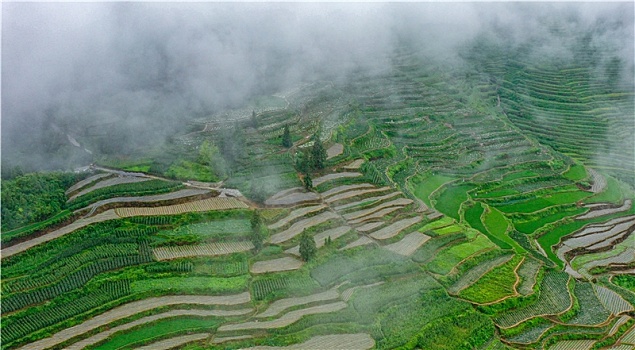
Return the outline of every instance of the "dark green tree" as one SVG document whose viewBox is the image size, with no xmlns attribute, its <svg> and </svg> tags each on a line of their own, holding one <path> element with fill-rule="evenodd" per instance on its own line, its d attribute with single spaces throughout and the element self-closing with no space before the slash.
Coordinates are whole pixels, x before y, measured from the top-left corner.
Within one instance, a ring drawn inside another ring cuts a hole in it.
<svg viewBox="0 0 635 350">
<path fill-rule="evenodd" d="M 311 190 L 313 189 L 313 185 L 312 180 L 309 173 L 305 173 L 303 180 L 304 185 L 305 189 L 310 191 Z"/>
<path fill-rule="evenodd" d="M 307 262 L 313 258 L 314 258 L 317 252 L 317 248 L 313 238 L 308 234 L 305 229 L 301 235 L 300 240 L 299 251 L 302 259 Z"/>
<path fill-rule="evenodd" d="M 260 251 L 264 244 L 265 229 L 262 223 L 260 212 L 257 210 L 255 210 L 251 219 L 251 223 L 252 233 L 250 238 L 255 250 Z"/>
<path fill-rule="evenodd" d="M 289 148 L 293 145 L 288 125 L 285 125 L 282 137 L 282 143 L 283 147 L 288 148 Z"/>
<path fill-rule="evenodd" d="M 305 174 L 309 172 L 310 168 L 310 153 L 305 149 L 301 151 L 296 153 L 295 164 L 295 166 L 298 172 L 305 173 Z"/>
<path fill-rule="evenodd" d="M 310 156 L 311 162 L 311 167 L 316 170 L 324 169 L 327 157 L 327 153 L 318 135 L 314 135 L 314 142 L 312 147 Z"/>
</svg>

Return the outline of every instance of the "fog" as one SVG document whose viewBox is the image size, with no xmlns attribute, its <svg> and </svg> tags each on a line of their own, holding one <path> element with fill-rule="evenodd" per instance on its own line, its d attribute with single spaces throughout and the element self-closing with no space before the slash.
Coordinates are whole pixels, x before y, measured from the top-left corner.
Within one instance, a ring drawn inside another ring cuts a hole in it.
<svg viewBox="0 0 635 350">
<path fill-rule="evenodd" d="M 71 145 L 70 138 L 97 153 L 121 153 L 164 142 L 168 136 L 185 131 L 188 120 L 212 115 L 226 108 L 241 106 L 252 97 L 289 89 L 301 83 L 321 80 L 346 81 L 351 74 L 372 74 L 385 70 L 395 49 L 403 45 L 411 45 L 430 58 L 457 66 L 462 64 L 459 52 L 477 38 L 492 38 L 513 47 L 533 42 L 532 54 L 538 59 L 553 58 L 575 60 L 570 37 L 555 35 L 554 26 L 570 33 L 591 30 L 590 44 L 619 56 L 625 62 L 620 79 L 632 83 L 633 61 L 633 3 L 509 3 L 373 3 L 367 4 L 299 3 L 4 3 L 2 9 L 2 166 L 19 164 L 28 169 L 62 168 L 91 160 L 88 152 L 63 151 Z"/>
</svg>

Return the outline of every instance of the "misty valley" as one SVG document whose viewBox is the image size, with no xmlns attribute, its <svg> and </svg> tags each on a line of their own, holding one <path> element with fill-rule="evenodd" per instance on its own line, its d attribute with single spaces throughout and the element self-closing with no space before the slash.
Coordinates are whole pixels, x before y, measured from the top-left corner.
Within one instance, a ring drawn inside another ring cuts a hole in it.
<svg viewBox="0 0 635 350">
<path fill-rule="evenodd" d="M 558 350 L 635 349 L 635 95 L 633 47 L 634 3 L 398 4 L 140 4 L 56 4 L 12 3 L 3 5 L 3 47 L 0 349 L 553 349 Z M 72 14 L 76 20 L 64 27 L 59 25 Z M 42 24 L 24 32 L 28 23 Z"/>
</svg>

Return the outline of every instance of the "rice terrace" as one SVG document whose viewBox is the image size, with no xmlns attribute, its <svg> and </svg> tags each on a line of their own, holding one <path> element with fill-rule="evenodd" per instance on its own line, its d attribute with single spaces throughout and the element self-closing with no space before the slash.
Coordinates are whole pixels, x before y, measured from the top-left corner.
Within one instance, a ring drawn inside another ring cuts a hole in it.
<svg viewBox="0 0 635 350">
<path fill-rule="evenodd" d="M 542 3 L 303 4 L 7 3 L 3 5 L 2 190 L 0 349 L 47 349 L 575 349 L 635 349 L 635 93 L 633 62 L 634 3 Z M 24 33 L 25 23 L 41 23 Z"/>
</svg>

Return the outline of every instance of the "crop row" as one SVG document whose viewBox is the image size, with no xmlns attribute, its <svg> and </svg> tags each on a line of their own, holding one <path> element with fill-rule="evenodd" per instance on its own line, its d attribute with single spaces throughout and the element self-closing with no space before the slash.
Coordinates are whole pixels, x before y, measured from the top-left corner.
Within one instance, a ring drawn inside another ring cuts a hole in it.
<svg viewBox="0 0 635 350">
<path fill-rule="evenodd" d="M 274 294 L 283 293 L 288 290 L 295 290 L 315 287 L 315 282 L 307 277 L 269 277 L 267 278 L 255 280 L 252 284 L 251 288 L 255 300 L 262 300 Z"/>
<path fill-rule="evenodd" d="M 30 305 L 37 304 L 54 298 L 65 293 L 81 287 L 92 278 L 104 272 L 151 261 L 149 256 L 137 255 L 139 256 L 125 256 L 99 260 L 67 276 L 56 283 L 45 287 L 24 293 L 14 294 L 3 298 L 1 307 L 3 313 L 15 311 Z"/>
<path fill-rule="evenodd" d="M 23 279 L 12 281 L 7 281 L 2 284 L 3 293 L 12 293 L 23 290 L 37 288 L 53 282 L 71 273 L 85 264 L 102 259 L 133 255 L 139 255 L 139 244 L 129 243 L 122 244 L 111 244 L 101 245 L 64 259 L 60 260 L 44 269 L 36 271 L 27 279 Z"/>
<path fill-rule="evenodd" d="M 50 308 L 45 309 L 41 312 L 33 313 L 21 317 L 9 318 L 3 321 L 1 339 L 3 346 L 21 338 L 34 332 L 44 329 L 49 326 L 66 320 L 129 294 L 130 292 L 130 283 L 126 280 L 114 282 L 109 282 L 101 286 L 100 288 L 81 297 L 64 304 Z"/>
<path fill-rule="evenodd" d="M 571 305 L 571 301 L 567 285 L 569 278 L 568 273 L 551 271 L 546 273 L 540 288 L 541 292 L 536 302 L 521 308 L 512 310 L 500 316 L 495 319 L 496 323 L 503 327 L 511 327 L 523 321 L 537 316 L 558 314 L 564 311 Z"/>
<path fill-rule="evenodd" d="M 73 210 L 84 207 L 91 203 L 101 200 L 120 196 L 133 197 L 141 196 L 151 194 L 156 194 L 170 192 L 184 187 L 180 182 L 168 182 L 160 180 L 149 180 L 136 183 L 128 184 L 122 184 L 99 189 L 75 198 L 66 205 L 68 209 Z"/>
<path fill-rule="evenodd" d="M 234 198 L 220 198 L 216 197 L 207 199 L 180 204 L 158 207 L 147 208 L 143 207 L 117 208 L 115 211 L 120 217 L 147 216 L 168 215 L 175 215 L 190 212 L 197 212 L 221 210 L 234 209 L 240 209 L 247 208 L 246 204 Z"/>
</svg>

